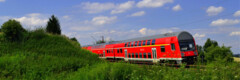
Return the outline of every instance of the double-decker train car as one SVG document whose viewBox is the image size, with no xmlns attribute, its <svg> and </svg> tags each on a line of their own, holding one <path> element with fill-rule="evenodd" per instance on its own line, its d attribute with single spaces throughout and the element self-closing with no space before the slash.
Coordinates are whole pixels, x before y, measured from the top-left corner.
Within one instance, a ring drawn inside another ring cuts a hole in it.
<svg viewBox="0 0 240 80">
<path fill-rule="evenodd" d="M 182 32 L 177 32 L 162 34 L 137 38 L 119 41 L 114 42 L 110 43 L 98 44 L 94 45 L 84 46 L 83 48 L 91 51 L 94 53 L 98 54 L 100 58 L 109 59 L 119 60 L 121 59 L 127 61 L 144 61 L 156 63 L 168 60 L 169 61 L 174 61 L 179 64 L 183 62 L 188 62 L 193 63 L 198 54 L 197 51 L 195 41 L 192 35 L 189 33 L 185 31 L 180 31 Z"/>
</svg>

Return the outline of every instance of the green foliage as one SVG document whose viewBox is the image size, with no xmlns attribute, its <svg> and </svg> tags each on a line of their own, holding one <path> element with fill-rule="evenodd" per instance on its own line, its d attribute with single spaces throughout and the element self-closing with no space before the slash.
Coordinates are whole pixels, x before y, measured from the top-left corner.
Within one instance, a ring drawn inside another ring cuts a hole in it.
<svg viewBox="0 0 240 80">
<path fill-rule="evenodd" d="M 196 45 L 199 56 L 200 56 L 204 55 L 204 51 L 202 46 L 198 45 Z"/>
<path fill-rule="evenodd" d="M 216 47 L 217 45 L 218 47 L 218 42 L 210 39 L 209 37 L 207 40 L 208 41 L 206 41 L 204 46 L 203 47 L 204 51 L 207 52 L 208 52 L 207 49 L 208 48 L 212 46 Z"/>
<path fill-rule="evenodd" d="M 21 22 L 19 22 L 15 20 L 10 20 L 6 22 L 1 26 L 2 31 L 4 34 L 5 39 L 9 41 L 17 41 L 21 40 L 23 36 L 23 32 L 26 32 L 25 28 L 24 30 L 23 28 L 20 23 Z"/>
<path fill-rule="evenodd" d="M 199 59 L 200 57 L 199 61 L 202 60 L 200 61 L 205 63 L 206 62 L 212 63 L 211 62 L 219 61 L 224 63 L 233 62 L 233 54 L 230 48 L 231 47 L 227 47 L 223 46 L 222 47 L 218 46 L 218 42 L 210 39 L 211 38 L 208 38 L 203 48 L 201 46 L 197 45 L 198 52 L 199 54 Z"/>
<path fill-rule="evenodd" d="M 216 46 L 218 47 L 210 46 L 212 47 L 207 48 L 208 51 L 210 51 L 206 53 L 206 57 L 205 57 L 208 62 L 216 61 L 220 61 L 224 63 L 229 62 L 233 62 L 233 54 L 231 50 L 230 51 L 230 47 L 221 46 L 223 47 Z"/>
<path fill-rule="evenodd" d="M 70 39 L 73 41 L 74 41 L 78 42 L 76 38 L 74 37 Z"/>
<path fill-rule="evenodd" d="M 61 30 L 59 20 L 53 15 L 52 15 L 47 24 L 46 30 L 48 33 L 57 34 L 61 34 Z"/>
<path fill-rule="evenodd" d="M 23 79 L 34 80 L 45 79 L 50 76 L 59 75 L 63 73 L 67 74 L 78 70 L 78 69 L 88 65 L 90 66 L 96 63 L 102 61 L 98 59 L 96 54 L 92 54 L 92 53 L 86 50 L 80 49 L 80 47 L 73 44 L 72 45 L 72 41 L 65 37 L 57 35 L 46 34 L 42 29 L 40 29 L 33 31 L 29 32 L 26 38 L 29 38 L 24 41 L 25 42 L 18 43 L 20 42 L 14 42 L 0 41 L 0 68 L 0 79 Z"/>
<path fill-rule="evenodd" d="M 217 80 L 221 79 L 226 80 L 236 80 L 240 79 L 240 68 L 239 70 L 240 65 L 236 63 L 228 63 L 227 65 L 219 64 L 209 65 L 204 68 L 191 68 L 187 69 L 183 67 L 179 68 L 172 67 L 168 67 L 156 65 L 138 65 L 123 63 L 99 63 L 101 64 L 96 64 L 92 66 L 88 66 L 84 67 L 73 73 L 63 77 L 58 78 L 61 79 L 73 80 L 77 79 L 88 80 L 213 80 Z"/>
<path fill-rule="evenodd" d="M 75 37 L 70 39 L 71 41 L 72 39 L 72 43 L 80 47 L 81 47 L 80 43 L 79 43 Z"/>
<path fill-rule="evenodd" d="M 203 47 L 199 45 L 196 45 L 198 53 L 198 61 L 202 63 L 206 62 L 205 58 L 204 60 L 205 54 Z"/>
</svg>

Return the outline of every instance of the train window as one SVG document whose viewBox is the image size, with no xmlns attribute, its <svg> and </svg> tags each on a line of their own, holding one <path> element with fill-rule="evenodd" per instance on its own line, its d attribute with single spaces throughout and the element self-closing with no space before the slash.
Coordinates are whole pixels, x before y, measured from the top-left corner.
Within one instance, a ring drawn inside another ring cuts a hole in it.
<svg viewBox="0 0 240 80">
<path fill-rule="evenodd" d="M 139 41 L 138 46 L 141 46 L 142 41 Z"/>
<path fill-rule="evenodd" d="M 125 47 L 127 47 L 127 43 L 125 43 Z"/>
<path fill-rule="evenodd" d="M 134 42 L 131 42 L 131 47 L 133 47 Z"/>
<path fill-rule="evenodd" d="M 138 42 L 139 41 L 135 41 L 135 46 L 137 46 Z"/>
<path fill-rule="evenodd" d="M 171 48 L 174 52 L 175 48 L 175 45 L 173 44 L 171 44 Z"/>
<path fill-rule="evenodd" d="M 143 53 L 143 57 L 146 58 L 147 57 L 146 53 Z"/>
<path fill-rule="evenodd" d="M 138 57 L 138 53 L 135 53 L 136 57 L 137 59 Z"/>
<path fill-rule="evenodd" d="M 127 46 L 130 47 L 130 42 L 128 42 Z"/>
<path fill-rule="evenodd" d="M 148 58 L 151 58 L 151 53 L 148 53 Z"/>
<path fill-rule="evenodd" d="M 128 58 L 131 58 L 131 53 L 128 53 Z"/>
<path fill-rule="evenodd" d="M 132 53 L 132 58 L 134 58 L 134 53 Z"/>
<path fill-rule="evenodd" d="M 152 45 L 155 45 L 155 39 L 152 40 Z"/>
<path fill-rule="evenodd" d="M 165 46 L 161 46 L 161 52 L 165 52 Z"/>
<path fill-rule="evenodd" d="M 117 53 L 119 53 L 119 49 L 117 49 Z"/>
<path fill-rule="evenodd" d="M 142 46 L 144 46 L 146 42 L 144 39 Z"/>
<path fill-rule="evenodd" d="M 152 40 L 147 40 L 147 45 L 150 45 L 150 41 Z"/>
<path fill-rule="evenodd" d="M 123 53 L 122 50 L 123 49 L 120 49 L 120 53 Z"/>
<path fill-rule="evenodd" d="M 142 53 L 139 53 L 139 58 L 142 58 Z"/>
</svg>

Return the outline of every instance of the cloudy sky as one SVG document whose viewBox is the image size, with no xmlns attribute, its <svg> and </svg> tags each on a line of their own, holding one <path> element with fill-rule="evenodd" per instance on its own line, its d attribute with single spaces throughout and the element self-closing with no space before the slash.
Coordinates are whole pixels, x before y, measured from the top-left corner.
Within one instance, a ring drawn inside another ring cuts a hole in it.
<svg viewBox="0 0 240 80">
<path fill-rule="evenodd" d="M 183 31 L 187 31 L 191 33 L 195 38 L 198 45 L 203 45 L 207 38 L 210 38 L 219 42 L 219 45 L 231 46 L 234 53 L 240 53 L 240 0 L 0 0 L 0 26 L 9 19 L 15 19 L 21 22 L 22 25 L 27 29 L 32 30 L 39 27 L 45 27 L 49 17 L 53 14 L 57 16 L 60 21 L 62 33 L 70 37 L 76 37 L 81 44 L 84 45 L 92 44 L 94 41 L 93 37 L 98 40 L 101 39 L 101 36 L 104 36 L 106 40 L 121 40 L 138 37 L 170 32 Z"/>
</svg>

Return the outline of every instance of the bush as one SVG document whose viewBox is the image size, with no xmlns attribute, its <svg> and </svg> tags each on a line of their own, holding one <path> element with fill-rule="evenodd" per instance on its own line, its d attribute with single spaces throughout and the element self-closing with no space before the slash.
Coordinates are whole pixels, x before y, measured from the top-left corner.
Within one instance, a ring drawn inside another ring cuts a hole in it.
<svg viewBox="0 0 240 80">
<path fill-rule="evenodd" d="M 46 34 L 44 29 L 42 28 L 38 28 L 40 29 L 37 29 L 31 32 L 30 35 L 31 35 L 30 38 L 39 40 L 47 36 L 47 34 Z"/>
<path fill-rule="evenodd" d="M 15 20 L 10 20 L 6 22 L 2 25 L 1 29 L 2 27 L 2 31 L 4 34 L 5 39 L 7 39 L 9 41 L 17 41 L 21 40 L 23 36 L 23 32 L 26 32 L 25 28 L 24 30 L 21 24 L 19 24 L 21 23 Z"/>
<path fill-rule="evenodd" d="M 206 49 L 210 52 L 207 52 L 205 56 L 206 56 L 205 59 L 209 62 L 215 61 L 228 62 L 233 62 L 233 54 L 231 50 L 230 51 L 230 47 L 221 46 L 223 47 L 216 46 L 218 47 L 216 47 L 212 46 Z"/>
<path fill-rule="evenodd" d="M 61 34 L 61 31 L 59 22 L 57 18 L 53 15 L 52 15 L 47 24 L 46 30 L 48 33 L 57 34 Z"/>
</svg>

